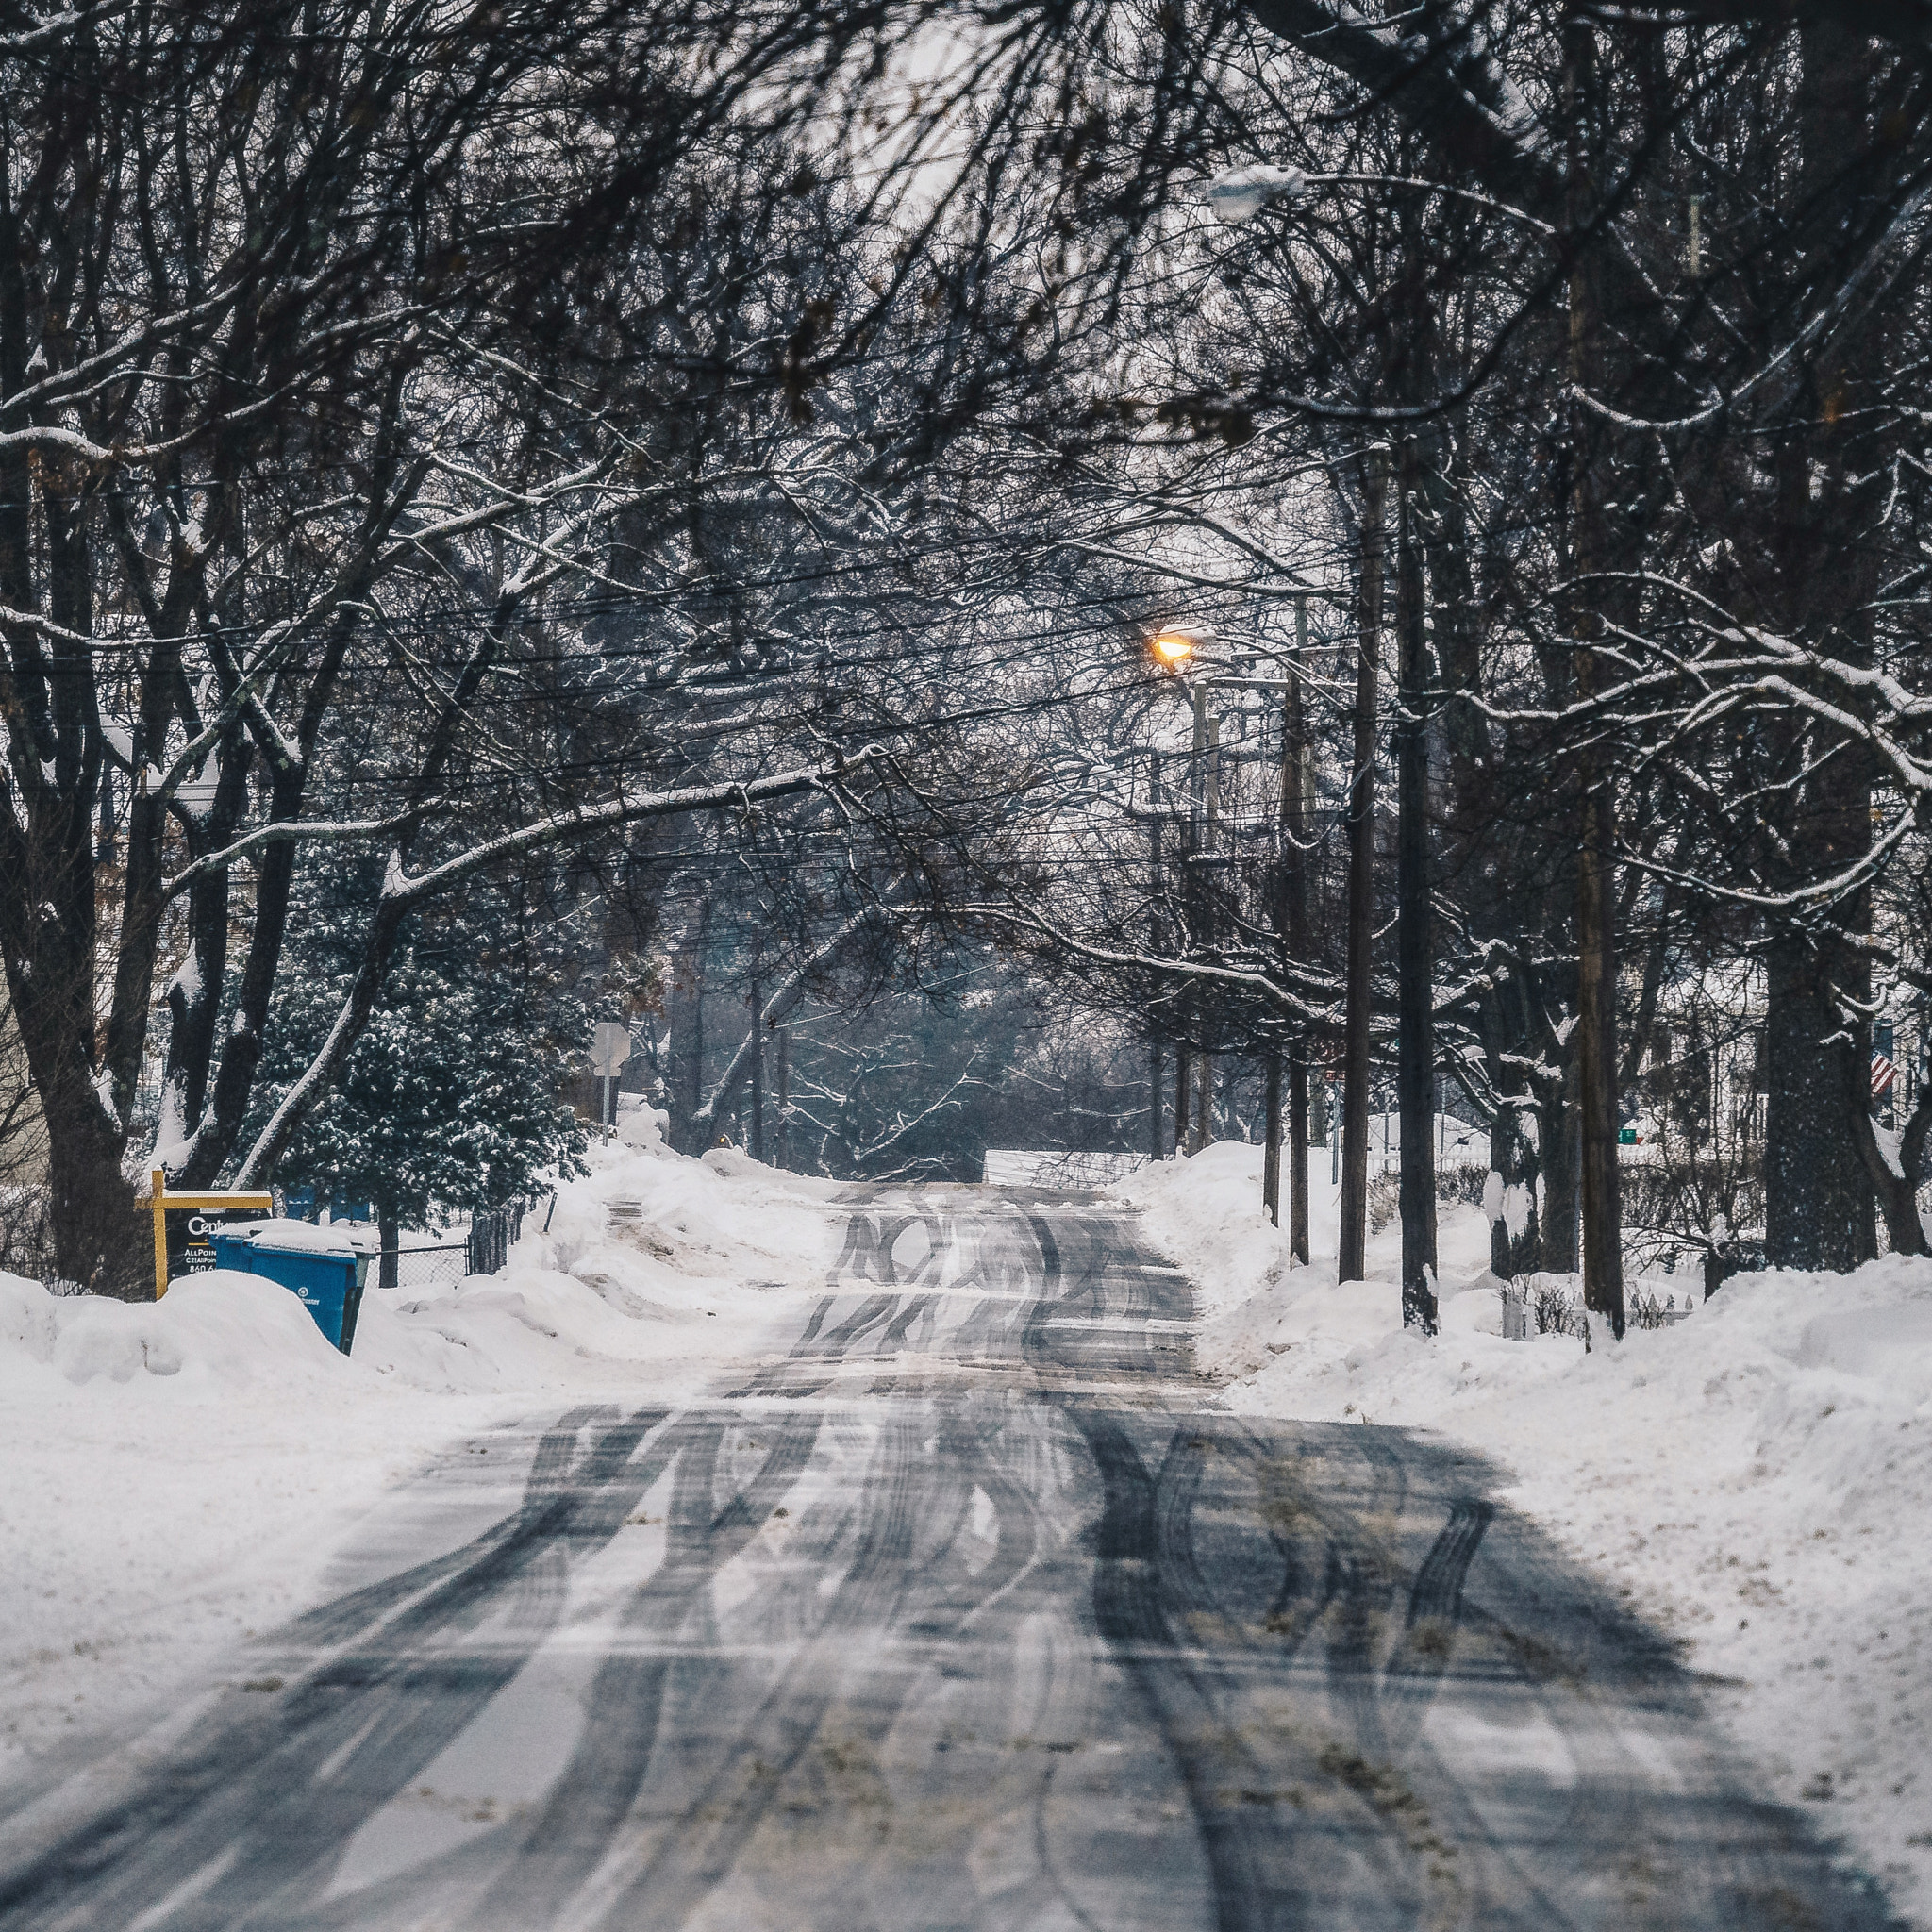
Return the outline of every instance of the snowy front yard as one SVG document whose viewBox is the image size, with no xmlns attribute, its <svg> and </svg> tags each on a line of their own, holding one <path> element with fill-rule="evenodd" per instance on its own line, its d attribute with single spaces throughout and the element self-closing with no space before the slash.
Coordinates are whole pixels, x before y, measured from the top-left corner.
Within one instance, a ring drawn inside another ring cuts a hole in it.
<svg viewBox="0 0 1932 1932">
<path fill-rule="evenodd" d="M 1335 1283 L 1335 1195 L 1323 1175 L 1312 1191 L 1314 1266 L 1289 1271 L 1285 1240 L 1259 1212 L 1259 1148 L 1224 1142 L 1189 1160 L 1143 1170 L 1115 1191 L 1143 1208 L 1146 1233 L 1197 1281 L 1205 1318 L 1197 1353 L 1233 1407 L 1267 1416 L 1415 1426 L 1456 1435 L 1502 1466 L 1507 1500 L 1542 1522 L 1683 1644 L 1690 1667 L 1715 1680 L 1716 1703 L 1743 1746 L 1772 1774 L 1772 1797 L 1807 1806 L 1827 1836 L 1842 1836 L 1922 1924 L 1932 1916 L 1932 1541 L 1924 1533 L 1932 1489 L 1932 1262 L 1886 1259 L 1848 1276 L 1772 1273 L 1736 1278 L 1683 1324 L 1585 1347 L 1569 1336 L 1504 1341 L 1480 1210 L 1444 1208 L 1440 1227 L 1443 1333 L 1432 1342 L 1401 1328 L 1398 1228 L 1371 1240 L 1367 1283 Z"/>
</svg>

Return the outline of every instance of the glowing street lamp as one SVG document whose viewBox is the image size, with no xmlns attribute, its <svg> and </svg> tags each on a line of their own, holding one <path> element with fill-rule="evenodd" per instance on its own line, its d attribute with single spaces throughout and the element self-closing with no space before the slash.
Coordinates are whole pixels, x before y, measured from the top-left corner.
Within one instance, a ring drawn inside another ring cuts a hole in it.
<svg viewBox="0 0 1932 1932">
<path fill-rule="evenodd" d="M 1179 670 L 1190 662 L 1196 649 L 1196 639 L 1185 630 L 1167 630 L 1158 634 L 1150 641 L 1149 649 L 1155 659 L 1164 670 Z"/>
</svg>

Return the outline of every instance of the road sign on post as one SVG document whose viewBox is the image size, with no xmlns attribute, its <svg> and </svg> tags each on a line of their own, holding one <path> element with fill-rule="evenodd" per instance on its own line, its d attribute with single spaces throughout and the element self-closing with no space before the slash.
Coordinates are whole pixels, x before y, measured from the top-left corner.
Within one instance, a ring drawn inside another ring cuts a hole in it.
<svg viewBox="0 0 1932 1932">
<path fill-rule="evenodd" d="M 613 1117 L 612 1084 L 630 1056 L 630 1035 L 626 1026 L 613 1022 L 603 1022 L 594 1029 L 591 1049 L 591 1070 L 604 1080 L 602 1124 L 610 1124 Z"/>
<path fill-rule="evenodd" d="M 156 1299 L 162 1297 L 171 1282 L 192 1273 L 211 1271 L 217 1264 L 214 1237 L 217 1232 L 246 1223 L 269 1218 L 273 1212 L 273 1195 L 265 1191 L 168 1193 L 164 1169 L 151 1171 L 151 1206 L 154 1232 Z"/>
</svg>

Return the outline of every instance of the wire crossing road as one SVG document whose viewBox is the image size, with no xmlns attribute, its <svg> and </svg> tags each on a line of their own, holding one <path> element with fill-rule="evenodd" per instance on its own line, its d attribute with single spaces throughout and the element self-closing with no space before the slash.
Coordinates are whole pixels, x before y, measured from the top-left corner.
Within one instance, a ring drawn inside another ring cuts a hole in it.
<svg viewBox="0 0 1932 1932">
<path fill-rule="evenodd" d="M 790 1354 L 712 1401 L 685 1409 L 589 1407 L 464 1444 L 383 1512 L 341 1594 L 250 1655 L 233 1688 L 0 1818 L 0 1926 L 18 1932 L 303 1927 L 880 1932 L 1288 1932 L 1288 1928 L 1879 1927 L 1883 1908 L 1834 1875 L 1796 1818 L 1753 1802 L 1700 1720 L 1697 1688 L 1666 1649 L 1490 1499 L 1481 1464 L 1398 1430 L 1256 1423 L 1215 1408 L 1191 1367 L 1187 1283 L 1139 1248 L 1131 1222 L 1101 1206 L 958 1188 L 858 1198 L 826 1293 Z"/>
</svg>

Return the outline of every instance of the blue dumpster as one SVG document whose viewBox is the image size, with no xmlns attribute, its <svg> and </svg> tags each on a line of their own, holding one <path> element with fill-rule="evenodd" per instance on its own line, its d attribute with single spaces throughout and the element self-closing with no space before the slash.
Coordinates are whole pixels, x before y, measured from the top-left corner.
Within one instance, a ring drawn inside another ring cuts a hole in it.
<svg viewBox="0 0 1932 1932">
<path fill-rule="evenodd" d="M 368 1259 L 346 1246 L 330 1246 L 325 1231 L 302 1224 L 270 1222 L 255 1223 L 246 1233 L 215 1235 L 216 1267 L 259 1274 L 291 1290 L 302 1300 L 326 1339 L 345 1355 L 351 1351 L 364 1286 Z M 289 1231 L 281 1241 L 276 1235 Z"/>
</svg>

